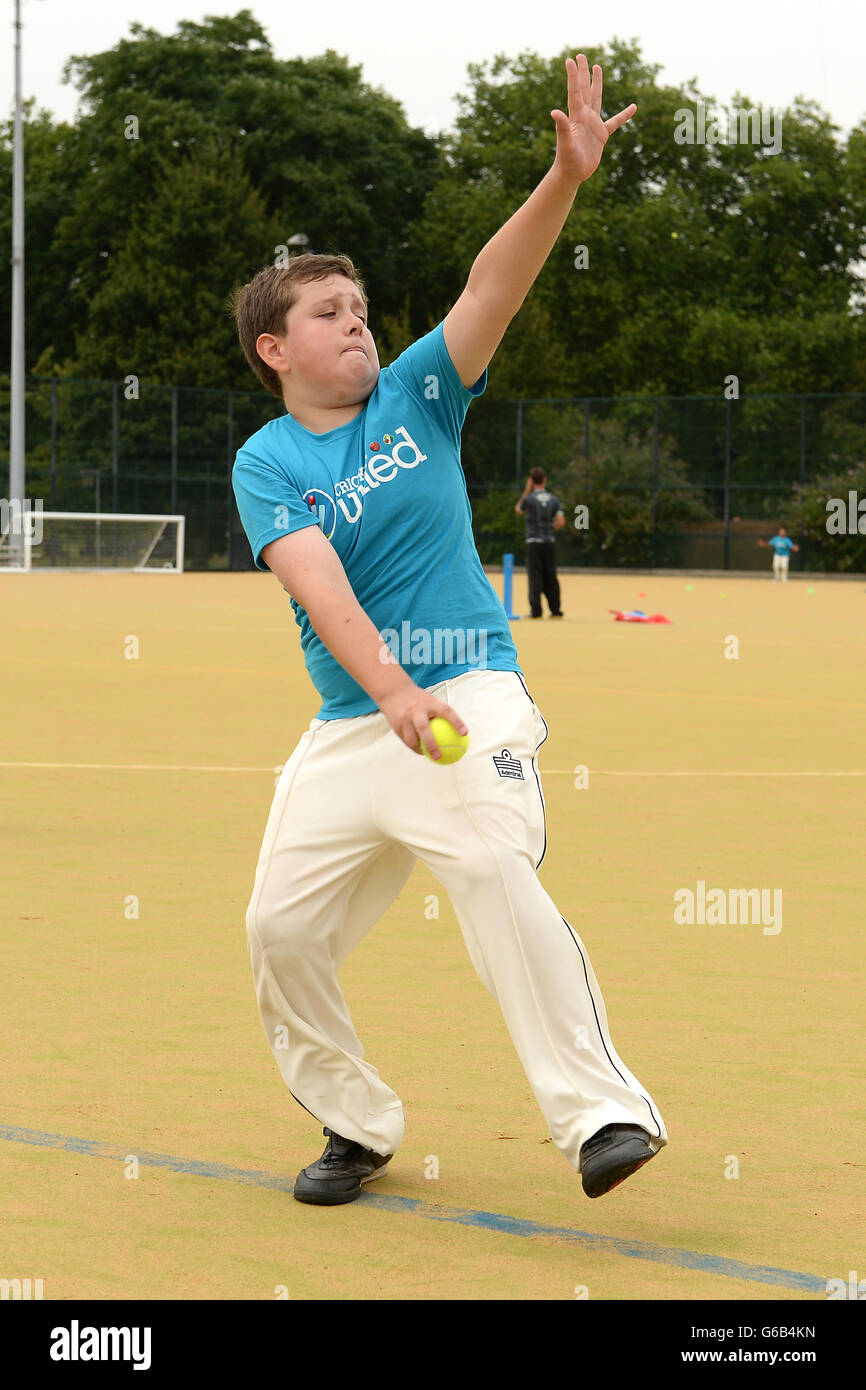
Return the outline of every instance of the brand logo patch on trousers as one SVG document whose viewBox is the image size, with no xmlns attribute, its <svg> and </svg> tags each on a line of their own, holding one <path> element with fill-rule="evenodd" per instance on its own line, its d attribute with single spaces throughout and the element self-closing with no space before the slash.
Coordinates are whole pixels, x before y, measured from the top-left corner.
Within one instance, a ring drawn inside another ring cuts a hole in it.
<svg viewBox="0 0 866 1390">
<path fill-rule="evenodd" d="M 518 780 L 525 780 L 520 760 L 513 757 L 508 749 L 503 749 L 501 755 L 493 755 L 493 762 L 500 777 Z"/>
</svg>

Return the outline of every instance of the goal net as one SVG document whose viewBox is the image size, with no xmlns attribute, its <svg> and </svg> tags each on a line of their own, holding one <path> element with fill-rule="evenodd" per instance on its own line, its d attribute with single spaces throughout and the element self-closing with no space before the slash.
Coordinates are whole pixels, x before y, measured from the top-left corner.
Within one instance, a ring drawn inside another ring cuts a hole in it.
<svg viewBox="0 0 866 1390">
<path fill-rule="evenodd" d="M 0 526 L 0 571 L 32 571 L 36 570 L 182 573 L 184 561 L 184 517 L 105 513 L 77 513 L 40 510 L 26 517 L 14 519 L 7 515 Z"/>
</svg>

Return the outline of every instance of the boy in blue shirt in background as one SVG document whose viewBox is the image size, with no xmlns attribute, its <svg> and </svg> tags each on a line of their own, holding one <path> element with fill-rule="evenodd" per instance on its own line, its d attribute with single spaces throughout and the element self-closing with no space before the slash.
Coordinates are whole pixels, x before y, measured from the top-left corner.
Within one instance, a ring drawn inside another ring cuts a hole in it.
<svg viewBox="0 0 866 1390">
<path fill-rule="evenodd" d="M 777 535 L 767 542 L 762 539 L 757 540 L 760 547 L 770 547 L 773 551 L 773 580 L 787 582 L 790 552 L 799 550 L 799 546 L 793 543 L 788 536 L 784 527 L 779 527 Z"/>
<path fill-rule="evenodd" d="M 557 147 L 554 165 L 527 201 L 479 253 L 461 296 L 444 320 L 382 371 L 368 325 L 365 289 L 348 257 L 303 255 L 284 268 L 268 267 L 233 296 L 239 334 L 249 364 L 288 411 L 253 435 L 238 453 L 231 481 L 257 568 L 273 571 L 290 597 L 309 673 L 322 705 L 281 772 L 265 830 L 246 922 L 260 1013 L 273 1054 L 290 1094 L 324 1126 L 326 1152 L 298 1175 L 293 1194 L 299 1201 L 336 1206 L 359 1197 L 363 1183 L 382 1175 L 404 1136 L 403 1104 L 366 1058 L 336 978 L 344 960 L 397 897 L 419 857 L 449 893 L 475 970 L 498 1004 L 556 1146 L 579 1174 L 588 1197 L 601 1196 L 640 1168 L 668 1141 L 664 1123 L 653 1102 L 613 1048 L 601 992 L 582 942 L 545 892 L 536 874 L 546 848 L 544 804 L 536 757 L 548 729 L 525 684 L 503 606 L 483 571 L 472 536 L 471 512 L 460 460 L 460 434 L 469 403 L 486 388 L 487 364 L 559 236 L 580 183 L 595 171 L 608 136 L 633 115 L 634 106 L 601 121 L 602 74 L 581 56 L 567 62 L 569 115 L 554 111 Z M 472 738 L 461 761 L 441 767 L 429 721 L 439 715 Z"/>
</svg>

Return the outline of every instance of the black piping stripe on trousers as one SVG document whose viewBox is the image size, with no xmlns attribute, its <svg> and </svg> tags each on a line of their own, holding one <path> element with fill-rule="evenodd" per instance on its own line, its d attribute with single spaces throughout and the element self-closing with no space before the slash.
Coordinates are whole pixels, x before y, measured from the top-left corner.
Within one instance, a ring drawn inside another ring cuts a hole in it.
<svg viewBox="0 0 866 1390">
<path fill-rule="evenodd" d="M 539 708 L 538 712 L 544 726 L 544 737 L 538 745 L 532 760 L 532 768 L 542 806 L 543 826 L 543 832 L 544 838 L 541 856 L 535 866 L 537 872 L 545 856 L 547 845 L 546 820 L 546 807 L 536 764 L 536 758 L 541 747 L 549 735 L 549 729 Z M 533 704 L 535 704 L 519 670 L 516 674 L 527 696 Z"/>
<path fill-rule="evenodd" d="M 562 917 L 571 938 L 578 950 L 584 970 L 584 974 L 587 990 L 593 1007 L 593 1011 L 600 1039 L 606 1055 L 611 1066 L 629 1090 L 635 1091 L 622 1075 L 609 1053 L 602 1031 L 594 999 L 589 983 L 585 957 L 581 949 L 576 935 L 566 919 Z M 636 1092 L 647 1105 L 653 1122 L 656 1127 L 656 1136 L 661 1137 L 661 1125 L 649 1100 L 641 1091 Z"/>
<path fill-rule="evenodd" d="M 583 967 L 586 986 L 591 1002 L 600 1040 L 605 1053 L 613 1069 L 629 1090 L 633 1089 L 625 1080 L 610 1055 L 602 1031 L 594 999 L 589 983 L 585 959 L 580 947 L 575 933 L 565 918 L 561 917 L 578 951 Z M 535 761 L 539 750 L 549 735 L 549 729 L 539 708 L 538 712 L 544 726 L 545 734 L 533 757 L 532 766 L 542 806 L 544 841 L 541 857 L 536 865 L 536 870 L 540 866 L 546 852 L 547 845 L 546 822 L 546 807 Z M 647 1097 L 638 1092 L 647 1105 L 658 1136 L 661 1136 L 661 1126 Z M 520 672 L 515 672 L 528 698 L 534 702 Z M 321 1120 L 310 1111 L 290 1092 L 296 1102 L 321 1124 Z"/>
<path fill-rule="evenodd" d="M 563 916 L 561 919 L 568 930 L 571 939 L 577 948 L 581 959 L 587 991 L 591 1001 L 599 1038 L 610 1065 L 629 1090 L 635 1090 L 625 1079 L 611 1057 L 602 1031 L 594 998 L 589 983 L 585 957 L 581 950 L 576 934 Z M 546 810 L 540 782 L 533 757 L 533 769 L 542 803 L 545 836 L 542 860 L 547 847 L 546 824 Z M 641 1092 L 637 1092 L 647 1105 L 658 1137 L 661 1137 L 661 1125 L 648 1098 Z M 520 672 L 516 673 L 528 698 L 533 700 Z M 549 730 L 539 709 L 539 713 L 545 728 L 545 737 L 539 745 L 536 754 L 548 736 Z M 540 866 L 541 858 L 535 868 Z"/>
</svg>

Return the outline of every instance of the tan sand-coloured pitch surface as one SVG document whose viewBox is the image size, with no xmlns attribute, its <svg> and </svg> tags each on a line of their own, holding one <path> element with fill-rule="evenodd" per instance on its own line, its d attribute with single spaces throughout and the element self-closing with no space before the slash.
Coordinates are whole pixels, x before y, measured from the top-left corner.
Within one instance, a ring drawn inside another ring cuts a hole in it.
<svg viewBox="0 0 866 1390">
<path fill-rule="evenodd" d="M 610 1196 L 591 1202 L 550 1139 L 497 1007 L 475 976 L 447 897 L 436 921 L 424 913 L 437 882 L 419 864 L 401 897 L 348 961 L 341 980 L 367 1054 L 406 1104 L 407 1137 L 388 1174 L 345 1208 L 302 1207 L 289 1194 L 297 1170 L 322 1152 L 322 1130 L 285 1092 L 258 1019 L 243 923 L 275 776 L 317 708 L 286 597 L 271 575 L 2 576 L 2 920 L 0 1276 L 43 1278 L 45 1299 L 274 1299 L 443 1299 L 643 1299 L 824 1300 L 824 1281 L 863 1269 L 863 848 L 866 843 L 866 583 L 756 579 L 564 575 L 564 619 L 513 625 L 528 685 L 551 729 L 540 756 L 549 835 L 541 882 L 586 943 L 605 996 L 615 1045 L 663 1110 L 671 1146 Z M 677 925 L 673 894 L 701 880 L 709 887 L 782 889 L 782 931 L 768 935 L 760 924 Z M 666 612 L 673 627 L 613 623 L 611 607 Z M 526 612 L 524 576 L 516 577 L 517 611 Z M 728 637 L 739 638 L 739 659 L 724 658 Z M 123 656 L 129 636 L 139 638 L 138 660 Z M 589 768 L 589 786 L 574 786 L 579 766 Z"/>
</svg>

